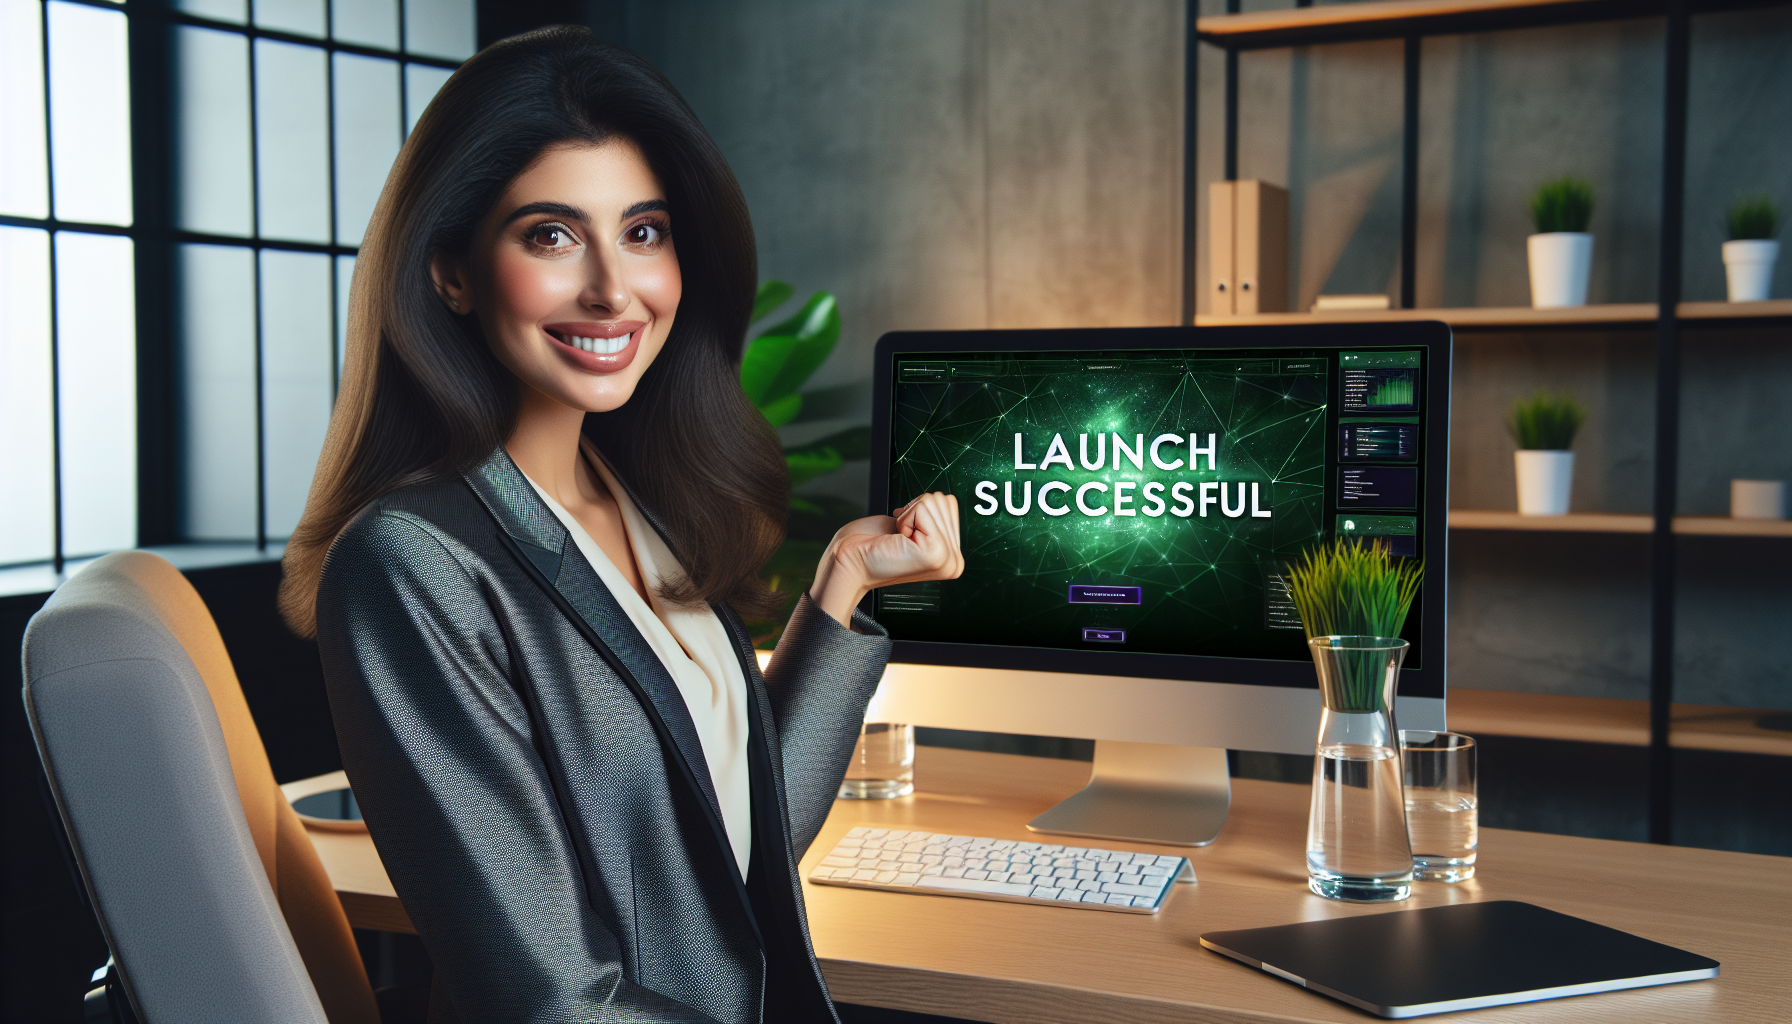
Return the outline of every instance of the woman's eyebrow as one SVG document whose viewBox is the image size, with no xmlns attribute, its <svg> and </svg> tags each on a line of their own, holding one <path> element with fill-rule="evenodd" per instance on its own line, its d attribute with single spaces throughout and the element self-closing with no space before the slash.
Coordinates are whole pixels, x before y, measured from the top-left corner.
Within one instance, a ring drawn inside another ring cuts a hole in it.
<svg viewBox="0 0 1792 1024">
<path fill-rule="evenodd" d="M 622 219 L 627 219 L 648 211 L 669 211 L 669 205 L 661 198 L 639 202 L 631 206 L 623 212 Z"/>
<path fill-rule="evenodd" d="M 583 210 L 567 204 L 555 202 L 533 202 L 525 205 L 512 212 L 504 221 L 505 226 L 521 218 L 537 214 L 548 214 L 581 221 L 588 221 L 589 217 Z"/>
</svg>

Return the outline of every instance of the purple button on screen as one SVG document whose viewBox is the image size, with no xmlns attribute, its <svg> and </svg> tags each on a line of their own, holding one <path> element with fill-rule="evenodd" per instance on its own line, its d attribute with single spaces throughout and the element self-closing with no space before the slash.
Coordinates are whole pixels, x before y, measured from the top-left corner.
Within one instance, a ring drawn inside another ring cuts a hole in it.
<svg viewBox="0 0 1792 1024">
<path fill-rule="evenodd" d="M 1125 631 L 1120 629 L 1083 628 L 1083 641 L 1090 642 L 1125 643 Z"/>
<path fill-rule="evenodd" d="M 1107 586 L 1072 584 L 1068 591 L 1068 602 L 1074 604 L 1113 604 L 1138 605 L 1142 603 L 1142 588 L 1135 586 Z"/>
</svg>

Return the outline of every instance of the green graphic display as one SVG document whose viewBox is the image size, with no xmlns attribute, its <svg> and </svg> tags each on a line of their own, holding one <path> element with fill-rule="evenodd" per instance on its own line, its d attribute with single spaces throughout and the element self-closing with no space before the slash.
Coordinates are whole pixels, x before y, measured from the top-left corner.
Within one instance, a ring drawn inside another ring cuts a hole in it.
<svg viewBox="0 0 1792 1024">
<path fill-rule="evenodd" d="M 1403 406 L 1412 406 L 1414 397 L 1414 385 L 1410 379 L 1383 381 L 1379 384 L 1374 395 L 1369 404 L 1382 407 Z"/>
<path fill-rule="evenodd" d="M 900 497 L 939 489 L 959 496 L 966 572 L 958 581 L 881 591 L 878 613 L 900 639 L 1239 657 L 1307 658 L 1303 636 L 1273 587 L 1282 566 L 1333 526 L 1326 498 L 1327 407 L 1332 371 L 1329 359 L 1161 350 L 1131 354 L 1107 352 L 903 357 L 897 361 L 893 399 L 891 494 Z"/>
</svg>

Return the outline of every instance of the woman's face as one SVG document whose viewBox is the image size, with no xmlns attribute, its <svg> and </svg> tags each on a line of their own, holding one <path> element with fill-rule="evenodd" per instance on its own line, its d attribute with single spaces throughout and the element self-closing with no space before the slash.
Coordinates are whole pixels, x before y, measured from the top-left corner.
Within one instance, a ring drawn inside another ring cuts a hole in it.
<svg viewBox="0 0 1792 1024">
<path fill-rule="evenodd" d="M 583 412 L 607 412 L 623 406 L 666 341 L 681 297 L 682 282 L 663 188 L 633 142 L 618 138 L 600 145 L 572 144 L 551 147 L 514 180 L 478 227 L 468 258 L 462 263 L 439 257 L 432 266 L 438 291 L 457 313 L 477 315 L 492 353 L 528 388 Z"/>
</svg>

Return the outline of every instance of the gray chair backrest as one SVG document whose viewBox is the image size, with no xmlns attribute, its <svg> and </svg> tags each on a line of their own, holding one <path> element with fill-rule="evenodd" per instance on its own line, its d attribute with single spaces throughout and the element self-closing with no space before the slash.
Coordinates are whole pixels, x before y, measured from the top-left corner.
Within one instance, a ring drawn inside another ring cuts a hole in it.
<svg viewBox="0 0 1792 1024">
<path fill-rule="evenodd" d="M 325 1014 L 279 907 L 249 831 L 214 705 L 192 660 L 121 571 L 139 552 L 122 552 L 99 559 L 62 585 L 30 623 L 24 643 L 24 699 L 43 765 L 102 929 L 137 1013 L 146 1022 L 285 1022 L 326 1024 Z"/>
</svg>

